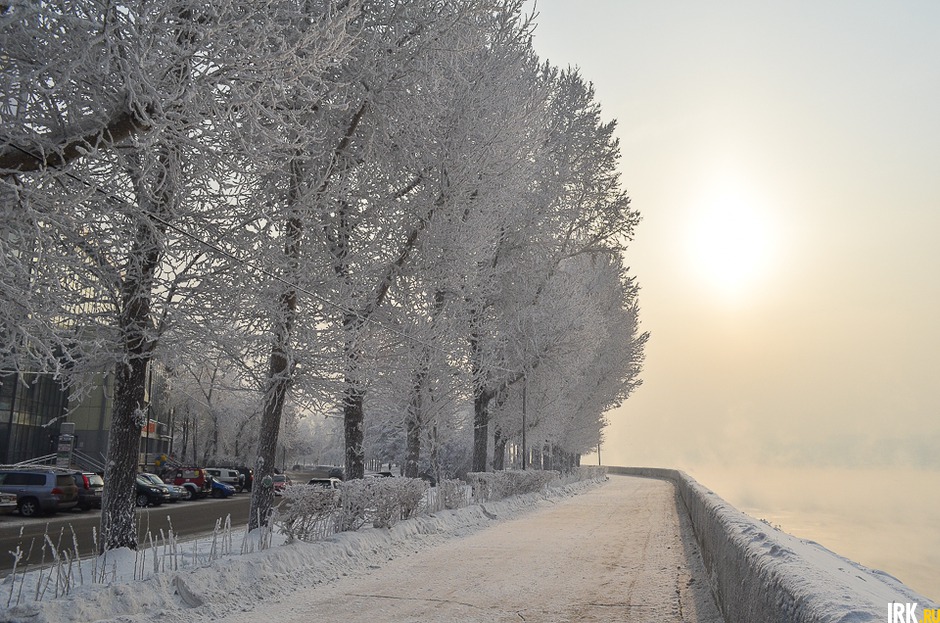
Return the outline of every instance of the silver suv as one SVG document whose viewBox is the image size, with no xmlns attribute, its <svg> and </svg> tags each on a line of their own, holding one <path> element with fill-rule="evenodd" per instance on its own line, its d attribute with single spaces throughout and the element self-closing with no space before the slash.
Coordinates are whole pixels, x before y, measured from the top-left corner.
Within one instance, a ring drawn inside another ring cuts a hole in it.
<svg viewBox="0 0 940 623">
<path fill-rule="evenodd" d="M 52 467 L 36 466 L 25 467 L 15 466 L 0 467 L 0 491 L 16 494 L 18 509 L 21 516 L 31 517 L 43 512 L 54 512 L 71 508 L 77 505 L 79 501 L 78 490 L 71 471 Z"/>
</svg>

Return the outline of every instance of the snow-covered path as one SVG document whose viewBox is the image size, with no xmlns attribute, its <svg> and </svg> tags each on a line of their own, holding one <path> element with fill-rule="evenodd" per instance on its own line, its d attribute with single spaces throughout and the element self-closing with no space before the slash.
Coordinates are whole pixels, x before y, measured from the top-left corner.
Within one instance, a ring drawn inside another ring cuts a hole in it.
<svg viewBox="0 0 940 623">
<path fill-rule="evenodd" d="M 255 623 L 261 619 L 285 623 L 306 623 L 312 620 L 357 623 L 420 621 L 690 621 L 721 622 L 708 589 L 696 546 L 687 522 L 676 513 L 673 485 L 665 481 L 617 476 L 605 485 L 513 520 L 495 522 L 491 527 L 391 561 L 380 567 L 286 595 L 283 600 L 267 600 L 256 609 L 230 614 L 215 620 L 227 623 Z"/>
</svg>

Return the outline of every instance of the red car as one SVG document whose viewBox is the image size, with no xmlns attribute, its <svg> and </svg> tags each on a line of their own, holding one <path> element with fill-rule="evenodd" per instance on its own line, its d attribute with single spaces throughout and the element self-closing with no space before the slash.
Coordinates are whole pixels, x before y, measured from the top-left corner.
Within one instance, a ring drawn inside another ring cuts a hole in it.
<svg viewBox="0 0 940 623">
<path fill-rule="evenodd" d="M 292 481 L 284 474 L 274 474 L 272 478 L 273 478 L 273 483 L 274 491 L 275 495 L 281 495 L 284 488 L 292 484 Z"/>
<path fill-rule="evenodd" d="M 181 486 L 185 488 L 189 491 L 191 499 L 202 498 L 206 497 L 211 491 L 211 479 L 204 469 L 193 467 L 182 467 L 171 472 L 164 477 L 166 481 L 177 486 Z"/>
</svg>

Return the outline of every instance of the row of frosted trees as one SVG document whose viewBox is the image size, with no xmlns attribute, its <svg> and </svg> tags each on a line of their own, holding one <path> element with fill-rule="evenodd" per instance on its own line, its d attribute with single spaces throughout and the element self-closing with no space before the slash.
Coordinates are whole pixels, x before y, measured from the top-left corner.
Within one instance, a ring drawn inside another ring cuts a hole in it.
<svg viewBox="0 0 940 623">
<path fill-rule="evenodd" d="M 582 452 L 600 441 L 606 411 L 623 401 L 637 383 L 645 335 L 637 332 L 636 290 L 621 257 L 638 219 L 619 183 L 614 125 L 603 122 L 591 88 L 577 73 L 540 61 L 531 48 L 532 21 L 518 0 L 268 0 L 264 2 L 172 0 L 35 1 L 0 4 L 0 204 L 2 369 L 51 373 L 78 392 L 93 374 L 112 369 L 115 381 L 102 522 L 103 548 L 136 547 L 133 495 L 138 443 L 146 412 L 148 368 L 155 362 L 180 378 L 209 361 L 224 361 L 226 383 L 212 384 L 202 402 L 212 402 L 212 391 L 253 395 L 257 481 L 272 473 L 284 410 L 336 413 L 343 421 L 347 477 L 363 476 L 365 431 L 397 427 L 405 441 L 406 473 L 414 475 L 423 453 L 466 412 L 473 432 L 473 470 L 501 467 L 505 448 L 528 432 L 566 453 Z M 273 503 L 272 488 L 259 486 L 252 491 L 252 527 L 265 519 Z"/>
</svg>

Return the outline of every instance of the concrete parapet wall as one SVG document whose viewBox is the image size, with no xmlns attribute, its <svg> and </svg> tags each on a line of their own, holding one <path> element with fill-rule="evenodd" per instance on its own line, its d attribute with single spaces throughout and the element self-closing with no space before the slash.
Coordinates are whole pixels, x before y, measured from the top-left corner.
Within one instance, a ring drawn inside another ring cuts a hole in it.
<svg viewBox="0 0 940 623">
<path fill-rule="evenodd" d="M 938 607 L 886 573 L 869 569 L 836 554 L 814 542 L 797 538 L 743 513 L 681 471 L 655 468 L 608 467 L 609 473 L 663 479 L 675 482 L 678 495 L 688 512 L 716 600 L 725 620 L 731 623 L 859 623 L 888 621 L 890 603 L 917 603 L 918 621 L 923 620 L 922 609 Z"/>
</svg>

